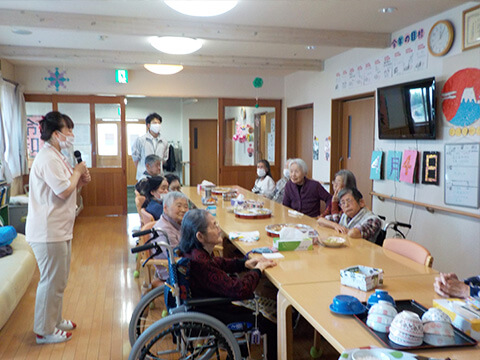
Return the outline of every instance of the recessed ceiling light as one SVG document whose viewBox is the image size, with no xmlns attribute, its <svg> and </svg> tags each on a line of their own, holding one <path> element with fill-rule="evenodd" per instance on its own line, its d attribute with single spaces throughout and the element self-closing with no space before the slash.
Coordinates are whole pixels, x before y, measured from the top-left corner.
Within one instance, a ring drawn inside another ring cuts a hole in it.
<svg viewBox="0 0 480 360">
<path fill-rule="evenodd" d="M 310 50 L 314 50 L 316 47 L 312 45 L 309 45 L 305 47 L 307 48 L 305 49 Z"/>
<path fill-rule="evenodd" d="M 185 15 L 206 17 L 207 16 L 216 16 L 227 12 L 234 8 L 239 1 L 221 0 L 192 1 L 190 0 L 165 0 L 166 4 L 173 9 Z"/>
<path fill-rule="evenodd" d="M 392 13 L 398 10 L 396 7 L 385 7 L 387 8 L 382 8 L 378 10 L 379 12 L 384 13 Z"/>
<path fill-rule="evenodd" d="M 202 40 L 184 37 L 177 37 L 165 36 L 163 37 L 151 37 L 149 40 L 151 45 L 160 51 L 165 53 L 172 54 L 180 55 L 185 54 L 190 54 L 200 49 L 203 44 Z"/>
<path fill-rule="evenodd" d="M 25 29 L 12 29 L 12 33 L 20 35 L 28 35 L 32 34 L 32 31 Z"/>
<path fill-rule="evenodd" d="M 160 64 L 144 64 L 145 69 L 156 74 L 163 75 L 170 75 L 175 74 L 183 70 L 183 66 L 181 65 Z"/>
</svg>

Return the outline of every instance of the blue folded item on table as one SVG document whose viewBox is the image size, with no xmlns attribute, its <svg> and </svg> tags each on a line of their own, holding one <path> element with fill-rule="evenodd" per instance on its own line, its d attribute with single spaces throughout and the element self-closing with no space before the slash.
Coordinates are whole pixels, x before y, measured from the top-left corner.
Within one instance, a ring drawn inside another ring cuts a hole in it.
<svg viewBox="0 0 480 360">
<path fill-rule="evenodd" d="M 10 245 L 15 238 L 17 237 L 17 233 L 14 227 L 12 226 L 3 226 L 5 227 L 0 227 L 0 246 Z"/>
</svg>

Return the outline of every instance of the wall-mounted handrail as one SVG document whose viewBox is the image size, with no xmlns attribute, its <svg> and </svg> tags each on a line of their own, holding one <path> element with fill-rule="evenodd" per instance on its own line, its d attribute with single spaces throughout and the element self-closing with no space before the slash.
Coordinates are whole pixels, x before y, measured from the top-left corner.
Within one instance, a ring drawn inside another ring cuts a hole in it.
<svg viewBox="0 0 480 360">
<path fill-rule="evenodd" d="M 400 198 L 375 192 L 370 192 L 370 195 L 375 196 L 380 200 L 383 201 L 388 199 L 389 200 L 401 202 L 409 204 L 412 204 L 416 206 L 423 207 L 428 211 L 432 213 L 436 210 L 455 214 L 480 219 L 480 215 L 458 210 L 425 203 Z"/>
</svg>

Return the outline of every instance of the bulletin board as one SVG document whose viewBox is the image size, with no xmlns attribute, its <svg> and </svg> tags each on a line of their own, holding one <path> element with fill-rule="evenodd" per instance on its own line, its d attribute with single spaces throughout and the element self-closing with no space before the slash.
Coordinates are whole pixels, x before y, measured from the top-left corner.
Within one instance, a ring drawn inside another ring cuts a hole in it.
<svg viewBox="0 0 480 360">
<path fill-rule="evenodd" d="M 466 143 L 460 144 L 445 144 L 445 204 L 474 208 L 479 208 L 480 200 L 480 195 L 479 191 L 480 185 L 480 143 Z"/>
</svg>

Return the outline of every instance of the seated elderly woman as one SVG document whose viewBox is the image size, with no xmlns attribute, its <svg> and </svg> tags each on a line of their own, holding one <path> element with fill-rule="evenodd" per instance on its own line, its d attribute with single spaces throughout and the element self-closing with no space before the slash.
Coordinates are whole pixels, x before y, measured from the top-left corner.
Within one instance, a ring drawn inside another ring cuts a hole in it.
<svg viewBox="0 0 480 360">
<path fill-rule="evenodd" d="M 354 238 L 363 238 L 370 241 L 375 242 L 377 235 L 381 228 L 381 220 L 376 216 L 367 208 L 365 206 L 362 195 L 358 189 L 354 188 L 344 188 L 339 193 L 340 204 L 343 210 L 343 215 L 339 218 L 328 216 L 325 218 L 320 217 L 316 221 L 321 225 L 326 226 L 334 229 L 339 232 Z"/>
<path fill-rule="evenodd" d="M 177 247 L 180 242 L 180 230 L 182 221 L 185 214 L 189 209 L 188 206 L 188 199 L 186 195 L 176 190 L 165 195 L 163 199 L 163 212 L 159 219 L 154 226 L 154 228 L 160 228 L 165 231 L 168 237 L 168 242 L 172 245 Z M 158 265 L 156 268 L 156 277 L 161 280 L 164 281 L 168 279 L 168 271 L 165 267 Z M 167 253 L 165 249 L 161 254 L 154 257 L 157 259 L 167 259 Z M 161 233 L 159 233 L 159 241 L 166 241 L 165 236 Z"/>
<path fill-rule="evenodd" d="M 306 163 L 301 159 L 292 159 L 289 166 L 290 174 L 290 181 L 288 181 L 285 187 L 285 192 L 283 201 L 283 205 L 287 206 L 306 215 L 313 217 L 318 217 L 321 212 L 321 201 L 325 202 L 327 206 L 330 204 L 332 196 L 327 192 L 319 182 L 306 177 L 308 170 Z"/>
<path fill-rule="evenodd" d="M 451 297 L 466 298 L 471 296 L 473 297 L 480 298 L 480 275 L 475 276 L 468 278 L 464 280 L 459 280 L 457 275 L 453 273 L 440 273 L 440 276 L 436 277 L 434 283 L 434 288 L 436 292 L 440 295 L 444 297 Z"/>
<path fill-rule="evenodd" d="M 274 191 L 271 198 L 274 201 L 282 204 L 284 196 L 285 192 L 285 187 L 287 183 L 290 179 L 290 172 L 289 167 L 291 160 L 292 159 L 288 159 L 285 164 L 285 166 L 283 170 L 283 174 L 282 178 L 277 181 L 275 187 Z"/>
<path fill-rule="evenodd" d="M 334 192 L 331 203 L 320 216 L 325 217 L 328 215 L 333 215 L 331 216 L 340 218 L 342 210 L 339 204 L 339 200 L 338 195 L 340 191 L 344 188 L 357 188 L 355 175 L 351 171 L 344 169 L 342 169 L 335 174 L 332 184 Z"/>
<path fill-rule="evenodd" d="M 180 179 L 177 175 L 173 174 L 166 174 L 165 177 L 166 178 L 169 185 L 169 191 L 181 191 L 182 186 L 180 180 Z"/>
<path fill-rule="evenodd" d="M 222 243 L 221 231 L 214 217 L 205 210 L 193 209 L 186 213 L 182 222 L 181 231 L 181 238 L 179 248 L 183 256 L 190 259 L 190 290 L 193 298 L 225 297 L 234 300 L 253 298 L 255 289 L 260 280 L 263 270 L 276 265 L 272 260 L 268 260 L 262 257 L 258 257 L 247 260 L 219 258 L 211 255 L 215 245 Z M 217 305 L 197 308 L 196 310 L 213 316 L 226 324 L 241 321 L 246 321 L 254 324 L 254 317 L 251 310 L 231 304 Z M 267 349 L 269 359 L 277 359 L 276 325 L 272 323 L 259 314 L 257 319 L 260 332 L 268 334 Z M 232 277 L 228 274 L 244 272 L 241 277 Z"/>
</svg>

